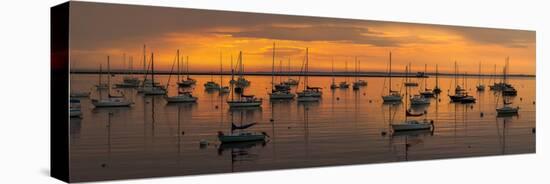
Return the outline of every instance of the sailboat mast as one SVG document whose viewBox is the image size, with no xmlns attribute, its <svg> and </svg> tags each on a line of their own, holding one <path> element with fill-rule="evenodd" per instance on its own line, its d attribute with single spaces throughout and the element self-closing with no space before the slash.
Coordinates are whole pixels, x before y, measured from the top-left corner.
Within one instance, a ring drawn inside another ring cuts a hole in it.
<svg viewBox="0 0 550 184">
<path fill-rule="evenodd" d="M 308 85 L 308 61 L 309 63 L 308 59 L 309 61 L 308 53 L 308 51 L 309 53 L 308 48 L 306 48 L 306 57 L 305 70 L 305 74 L 304 79 L 305 77 L 304 84 L 304 90 L 306 90 Z"/>
<path fill-rule="evenodd" d="M 272 89 L 274 89 L 274 73 L 275 57 L 275 43 L 273 43 L 272 56 L 272 70 L 271 85 Z"/>
<path fill-rule="evenodd" d="M 154 78 L 155 80 L 154 73 L 155 75 L 154 68 L 154 54 L 152 51 L 151 56 L 151 74 L 153 87 L 155 84 L 155 82 Z"/>
<path fill-rule="evenodd" d="M 391 94 L 392 84 L 392 79 L 391 75 L 392 71 L 392 55 L 390 51 L 389 56 L 389 76 L 388 74 L 389 80 L 389 94 Z"/>
<path fill-rule="evenodd" d="M 426 91 L 427 88 L 427 78 L 424 78 L 424 87 Z M 427 74 L 427 64 L 425 64 L 425 68 L 424 73 L 425 77 Z"/>
<path fill-rule="evenodd" d="M 144 43 L 143 48 L 143 74 L 146 75 L 146 69 L 147 71 L 146 66 L 146 46 Z"/>
<path fill-rule="evenodd" d="M 177 77 L 177 81 L 180 82 L 180 53 L 178 48 L 177 51 L 177 57 L 176 55 L 177 59 L 177 73 L 178 71 Z"/>
<path fill-rule="evenodd" d="M 436 64 L 436 87 L 440 88 L 439 87 L 438 82 L 438 64 Z"/>
<path fill-rule="evenodd" d="M 478 85 L 482 84 L 481 83 L 481 62 L 479 62 L 478 77 Z"/>
<path fill-rule="evenodd" d="M 223 68 L 222 57 L 222 53 L 220 50 L 220 89 L 224 88 L 223 87 L 223 76 L 222 72 L 223 74 Z"/>
<path fill-rule="evenodd" d="M 235 100 L 234 99 L 234 73 L 233 58 L 231 54 L 231 61 L 230 59 L 231 65 L 230 64 L 231 68 L 231 80 L 230 85 L 231 101 Z M 233 113 L 231 113 L 232 119 L 232 124 L 233 122 Z"/>
<path fill-rule="evenodd" d="M 110 80 L 111 76 L 110 69 L 110 56 L 107 56 L 107 67 L 108 79 L 107 77 L 108 81 L 107 83 L 108 85 L 108 94 L 110 97 L 111 87 Z"/>
<path fill-rule="evenodd" d="M 332 74 L 332 84 L 336 83 L 335 82 L 334 66 L 334 57 L 332 57 L 332 63 L 331 61 L 332 66 L 332 70 L 331 68 Z"/>
<path fill-rule="evenodd" d="M 186 75 L 188 81 L 189 79 L 189 56 L 186 56 L 186 73 L 187 77 Z"/>
<path fill-rule="evenodd" d="M 100 63 L 99 70 L 98 85 L 99 86 L 101 86 L 102 82 L 102 66 Z"/>
</svg>

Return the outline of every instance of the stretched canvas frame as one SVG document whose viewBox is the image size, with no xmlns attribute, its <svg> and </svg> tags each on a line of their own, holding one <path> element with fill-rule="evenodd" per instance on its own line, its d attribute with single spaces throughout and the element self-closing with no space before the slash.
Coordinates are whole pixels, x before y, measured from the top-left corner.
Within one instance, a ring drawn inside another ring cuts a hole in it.
<svg viewBox="0 0 550 184">
<path fill-rule="evenodd" d="M 51 8 L 51 176 L 67 182 L 73 182 L 281 169 L 495 155 L 536 153 L 535 63 L 536 31 L 453 26 L 252 13 L 83 2 L 70 1 Z M 114 104 L 124 107 L 103 108 Z M 435 88 L 442 90 L 434 96 Z M 159 92 L 163 95 L 146 95 Z"/>
</svg>

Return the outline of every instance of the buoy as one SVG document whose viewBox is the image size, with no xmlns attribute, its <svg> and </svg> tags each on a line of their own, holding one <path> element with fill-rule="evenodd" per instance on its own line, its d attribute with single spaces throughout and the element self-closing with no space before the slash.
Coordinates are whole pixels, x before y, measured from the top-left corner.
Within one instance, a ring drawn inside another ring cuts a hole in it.
<svg viewBox="0 0 550 184">
<path fill-rule="evenodd" d="M 536 133 L 536 132 L 535 128 L 532 128 L 532 133 Z"/>
<path fill-rule="evenodd" d="M 439 102 L 441 102 L 441 99 L 438 99 Z"/>
<path fill-rule="evenodd" d="M 533 101 L 533 104 L 535 104 L 535 101 Z"/>
<path fill-rule="evenodd" d="M 424 110 L 424 114 L 427 114 L 427 110 Z"/>
<path fill-rule="evenodd" d="M 472 110 L 474 107 L 473 105 L 469 107 L 471 107 Z"/>
<path fill-rule="evenodd" d="M 304 109 L 307 111 L 310 109 L 307 107 Z"/>
<path fill-rule="evenodd" d="M 367 93 L 363 93 L 364 97 L 366 94 Z"/>
<path fill-rule="evenodd" d="M 218 109 L 218 105 L 217 106 L 216 104 L 215 109 Z"/>
<path fill-rule="evenodd" d="M 372 100 L 369 100 L 369 103 L 372 103 Z"/>
<path fill-rule="evenodd" d="M 480 112 L 480 117 L 483 117 L 484 115 L 484 113 L 482 112 Z"/>
<path fill-rule="evenodd" d="M 341 98 L 337 97 L 336 100 L 339 100 Z"/>
<path fill-rule="evenodd" d="M 287 129 L 291 129 L 291 127 L 287 127 Z"/>
<path fill-rule="evenodd" d="M 107 166 L 104 162 L 102 165 L 101 163 L 101 167 L 105 168 Z"/>
<path fill-rule="evenodd" d="M 383 136 L 385 136 L 387 133 L 388 132 L 382 131 L 381 134 Z"/>
<path fill-rule="evenodd" d="M 522 98 L 520 96 L 520 101 L 522 101 Z"/>
<path fill-rule="evenodd" d="M 180 133 L 183 135 L 186 133 L 183 131 Z"/>
<path fill-rule="evenodd" d="M 270 118 L 270 122 L 274 122 L 274 119 L 272 118 Z"/>
</svg>

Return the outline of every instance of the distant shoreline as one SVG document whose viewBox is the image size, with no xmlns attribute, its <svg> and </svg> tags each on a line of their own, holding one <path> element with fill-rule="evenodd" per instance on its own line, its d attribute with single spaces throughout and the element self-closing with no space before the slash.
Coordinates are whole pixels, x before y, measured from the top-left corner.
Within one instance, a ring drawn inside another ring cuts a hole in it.
<svg viewBox="0 0 550 184">
<path fill-rule="evenodd" d="M 361 72 L 357 74 L 350 72 L 337 72 L 333 73 L 329 72 L 310 72 L 307 76 L 324 76 L 347 77 L 387 77 L 387 73 L 383 72 Z M 190 72 L 189 75 L 231 75 L 231 72 Z M 129 74 L 128 71 L 115 70 L 110 73 L 118 75 L 125 74 L 142 75 L 146 72 L 140 71 L 135 71 Z M 270 72 L 246 72 L 242 75 L 255 76 L 270 76 L 273 74 Z M 306 76 L 299 72 L 287 72 L 277 73 L 276 71 L 275 76 Z M 435 73 L 428 72 L 424 75 L 409 74 L 408 77 L 413 78 L 424 78 L 435 77 Z M 70 74 L 98 74 L 101 72 L 95 71 L 71 71 Z M 510 74 L 506 77 L 517 77 L 536 78 L 536 75 L 520 74 Z M 392 73 L 391 77 L 407 77 L 406 73 L 400 72 Z M 501 74 L 496 75 L 490 74 L 483 74 L 480 76 L 484 78 L 489 77 L 494 77 L 501 78 L 504 76 Z M 163 71 L 159 71 L 154 73 L 157 75 L 170 75 L 171 72 Z M 479 74 L 458 74 L 458 76 L 479 77 Z M 438 76 L 454 76 L 454 74 L 446 73 L 439 73 Z M 186 75 L 188 74 L 182 73 L 180 75 Z M 103 74 L 107 74 L 107 72 L 102 72 Z"/>
</svg>

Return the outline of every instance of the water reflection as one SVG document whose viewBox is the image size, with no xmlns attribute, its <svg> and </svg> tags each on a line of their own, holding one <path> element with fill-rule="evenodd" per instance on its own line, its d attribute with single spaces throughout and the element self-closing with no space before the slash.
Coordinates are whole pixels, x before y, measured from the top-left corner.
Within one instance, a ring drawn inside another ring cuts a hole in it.
<svg viewBox="0 0 550 184">
<path fill-rule="evenodd" d="M 431 99 L 430 105 L 411 106 L 409 102 L 384 104 L 381 98 L 384 78 L 366 78 L 369 85 L 358 90 L 346 89 L 329 90 L 332 77 L 310 77 L 310 84 L 325 88 L 323 96 L 320 102 L 276 101 L 265 100 L 259 108 L 229 108 L 227 100 L 231 96 L 205 92 L 202 84 L 210 80 L 211 76 L 192 76 L 198 84 L 189 88 L 198 99 L 196 103 L 168 104 L 163 96 L 146 96 L 131 88 L 119 89 L 134 104 L 124 108 L 94 108 L 89 99 L 81 98 L 82 119 L 72 119 L 70 128 L 71 176 L 82 180 L 114 178 L 196 174 L 288 168 L 311 166 L 384 162 L 504 154 L 531 153 L 535 151 L 535 136 L 531 129 L 535 127 L 535 79 L 514 78 L 509 81 L 519 87 L 517 97 L 512 99 L 515 105 L 520 106 L 519 116 L 498 117 L 495 109 L 502 101 L 491 91 L 480 92 L 470 91 L 479 100 L 474 104 L 450 103 L 446 93 Z M 249 129 L 254 132 L 266 132 L 269 136 L 267 142 L 258 142 L 221 145 L 217 138 L 217 131 L 229 132 L 231 128 L 231 121 L 237 124 L 253 122 L 259 123 Z M 406 132 L 391 132 L 390 124 L 406 119 L 406 110 L 424 115 L 410 118 L 428 118 L 434 120 L 434 131 Z M 253 94 L 267 100 L 271 78 L 264 76 L 246 76 L 252 83 L 246 90 L 246 94 Z M 98 76 L 92 75 L 73 75 L 71 85 L 76 90 L 88 90 Z M 440 86 L 444 89 L 453 78 L 440 77 Z M 167 87 L 169 96 L 177 93 L 177 85 L 173 83 Z M 167 76 L 158 76 L 158 80 L 163 86 L 167 81 Z M 94 89 L 91 99 L 97 97 L 101 92 Z M 418 91 L 419 87 L 407 89 L 413 92 Z M 429 80 L 427 86 L 434 86 L 433 80 Z M 115 82 L 122 79 L 118 76 L 113 78 Z M 295 92 L 298 87 L 293 86 L 291 91 Z M 104 90 L 100 95 L 106 95 Z"/>
</svg>

